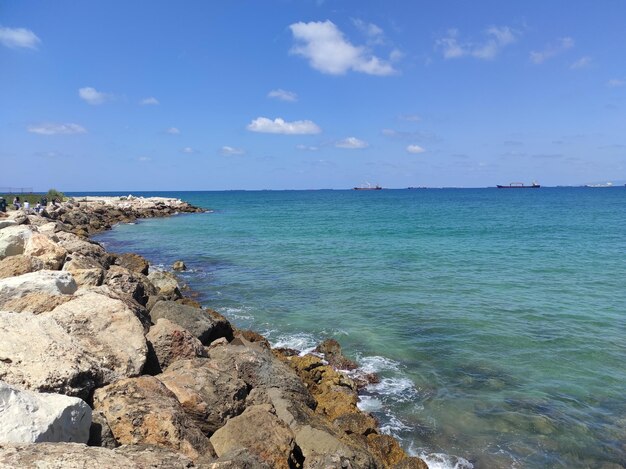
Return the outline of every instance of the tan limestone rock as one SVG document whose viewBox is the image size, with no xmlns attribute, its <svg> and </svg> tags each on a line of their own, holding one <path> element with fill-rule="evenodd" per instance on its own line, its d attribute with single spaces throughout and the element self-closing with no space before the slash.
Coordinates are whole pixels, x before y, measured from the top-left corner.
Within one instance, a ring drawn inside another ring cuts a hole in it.
<svg viewBox="0 0 626 469">
<path fill-rule="evenodd" d="M 51 240 L 48 236 L 39 233 L 35 233 L 25 242 L 24 254 L 40 258 L 47 269 L 56 270 L 60 270 L 64 262 L 67 255 L 67 250 Z"/>
<path fill-rule="evenodd" d="M 27 273 L 33 272 L 44 269 L 44 265 L 43 261 L 35 257 L 20 254 L 20 255 L 11 256 L 0 260 L 0 279 L 14 276 L 18 276 Z"/>
<path fill-rule="evenodd" d="M 152 348 L 158 363 L 153 365 L 157 365 L 158 369 L 163 370 L 173 363 L 178 360 L 200 357 L 207 357 L 207 353 L 201 342 L 188 331 L 180 326 L 164 318 L 157 320 L 156 324 L 151 327 L 146 337 Z"/>
</svg>

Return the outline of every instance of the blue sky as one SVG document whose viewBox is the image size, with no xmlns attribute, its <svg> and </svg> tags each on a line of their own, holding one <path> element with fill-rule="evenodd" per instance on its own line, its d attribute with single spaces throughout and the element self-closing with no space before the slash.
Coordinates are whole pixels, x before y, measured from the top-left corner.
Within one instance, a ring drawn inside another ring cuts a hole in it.
<svg viewBox="0 0 626 469">
<path fill-rule="evenodd" d="M 67 1 L 41 2 L 1 0 L 0 11 L 0 186 L 76 191 L 99 190 L 194 190 L 348 188 L 368 182 L 386 187 L 429 186 L 481 187 L 516 181 L 561 185 L 626 179 L 626 2 L 621 0 L 591 1 L 329 1 Z"/>
</svg>

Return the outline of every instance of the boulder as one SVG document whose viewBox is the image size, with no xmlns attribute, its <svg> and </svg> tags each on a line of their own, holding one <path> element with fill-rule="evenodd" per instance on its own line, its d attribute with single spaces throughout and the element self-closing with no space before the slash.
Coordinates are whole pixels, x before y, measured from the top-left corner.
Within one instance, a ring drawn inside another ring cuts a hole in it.
<svg viewBox="0 0 626 469">
<path fill-rule="evenodd" d="M 84 349 L 80 343 L 72 338 L 53 318 L 25 313 L 0 312 L 0 379 L 18 387 L 45 392 L 53 392 L 87 399 L 88 395 L 95 385 L 97 368 L 88 351 Z"/>
<path fill-rule="evenodd" d="M 44 269 L 44 263 L 38 258 L 20 254 L 4 258 L 5 259 L 0 260 L 0 279 L 9 277 L 18 276 L 27 273 L 33 272 Z"/>
<path fill-rule="evenodd" d="M 356 413 L 349 413 L 341 415 L 333 420 L 334 424 L 348 434 L 362 435 L 366 436 L 373 433 L 377 433 L 378 423 L 375 418 L 370 415 L 363 412 Z"/>
<path fill-rule="evenodd" d="M 68 254 L 79 255 L 92 258 L 97 261 L 100 265 L 106 269 L 111 265 L 114 259 L 114 256 L 106 251 L 102 246 L 95 242 L 87 240 L 81 237 L 71 233 L 62 231 L 55 234 L 59 239 L 58 244 L 67 250 Z"/>
<path fill-rule="evenodd" d="M 157 363 L 153 364 L 152 368 L 161 371 L 177 360 L 200 357 L 207 357 L 207 353 L 201 342 L 188 331 L 180 326 L 164 318 L 160 318 L 150 330 L 146 337 L 154 353 Z"/>
<path fill-rule="evenodd" d="M 75 280 L 76 284 L 80 287 L 97 286 L 101 285 L 104 279 L 104 270 L 100 268 L 95 268 L 91 269 L 80 269 L 70 270 Z"/>
<path fill-rule="evenodd" d="M 150 316 L 154 322 L 161 318 L 165 318 L 177 324 L 190 332 L 204 344 L 207 344 L 216 339 L 222 337 L 232 339 L 232 328 L 230 324 L 224 317 L 213 311 L 200 309 L 185 305 L 172 301 L 158 301 L 150 311 Z"/>
<path fill-rule="evenodd" d="M 116 265 L 123 267 L 134 273 L 139 273 L 144 275 L 148 275 L 149 265 L 148 261 L 143 257 L 139 255 L 132 253 L 125 253 L 117 255 L 115 262 Z"/>
<path fill-rule="evenodd" d="M 321 353 L 330 366 L 336 369 L 345 370 L 355 370 L 358 366 L 355 362 L 343 356 L 340 344 L 335 339 L 327 339 L 315 348 L 315 352 Z"/>
<path fill-rule="evenodd" d="M 55 320 L 77 341 L 87 350 L 99 365 L 101 383 L 106 384 L 120 379 L 139 375 L 144 367 L 148 350 L 141 323 L 130 309 L 125 306 L 123 302 L 94 292 L 87 292 L 59 306 L 45 315 Z"/>
<path fill-rule="evenodd" d="M 294 435 L 287 425 L 276 416 L 271 405 L 259 405 L 249 407 L 240 415 L 231 419 L 211 436 L 211 441 L 216 452 L 219 457 L 232 451 L 244 449 L 255 455 L 272 468 L 283 469 L 288 469 L 302 463 L 302 457 L 296 449 Z"/>
<path fill-rule="evenodd" d="M 172 270 L 177 271 L 183 271 L 187 270 L 187 268 L 185 264 L 182 260 L 177 260 L 179 261 L 175 261 L 172 266 Z"/>
<path fill-rule="evenodd" d="M 260 459 L 261 458 L 246 448 L 240 448 L 224 454 L 216 460 L 207 465 L 207 469 L 272 469 L 272 467 Z"/>
<path fill-rule="evenodd" d="M 0 408 L 2 412 L 0 422 L 0 443 L 75 442 L 84 443 L 88 441 L 91 418 L 91 409 L 82 399 L 56 394 L 45 394 L 22 390 L 0 380 Z"/>
<path fill-rule="evenodd" d="M 116 440 L 122 444 L 148 444 L 165 447 L 182 453 L 195 461 L 203 455 L 213 455 L 213 449 L 207 437 L 193 424 L 172 392 L 153 376 L 142 376 L 135 378 L 123 379 L 97 390 L 94 394 L 94 410 L 102 411 Z"/>
<path fill-rule="evenodd" d="M 120 446 L 118 442 L 116 441 L 103 413 L 99 411 L 92 411 L 92 421 L 89 433 L 88 446 L 98 446 L 112 449 Z"/>
<path fill-rule="evenodd" d="M 179 360 L 168 367 L 166 371 L 157 377 L 169 390 L 173 392 L 189 416 L 205 434 L 211 434 L 224 425 L 227 420 L 242 413 L 245 408 L 245 399 L 248 394 L 248 388 L 245 382 L 239 379 L 231 372 L 219 371 L 209 366 L 209 360 L 201 358 L 187 360 Z"/>
<path fill-rule="evenodd" d="M 89 269 L 103 269 L 102 263 L 100 264 L 99 260 L 93 257 L 85 256 L 80 254 L 72 253 L 74 254 L 69 254 L 63 267 L 63 271 L 64 270 L 72 272 L 76 270 Z"/>
<path fill-rule="evenodd" d="M 33 232 L 29 227 L 15 225 L 6 227 L 0 230 L 0 259 L 4 259 L 6 257 L 21 254 L 24 252 L 24 246 L 27 240 L 31 237 Z"/>
<path fill-rule="evenodd" d="M 51 295 L 72 295 L 77 289 L 77 285 L 69 272 L 42 270 L 41 271 L 33 272 L 14 277 L 0 279 L 0 309 L 4 309 L 3 305 L 11 300 L 35 293 Z"/>
<path fill-rule="evenodd" d="M 389 435 L 371 434 L 367 436 L 367 444 L 370 451 L 375 457 L 382 461 L 385 467 L 392 467 L 400 463 L 404 460 L 408 458 L 408 456 L 400 446 L 396 439 Z"/>
<path fill-rule="evenodd" d="M 67 250 L 51 240 L 48 236 L 39 233 L 35 233 L 25 242 L 24 254 L 39 258 L 44 264 L 47 269 L 56 270 L 60 270 L 63 265 L 67 254 Z"/>
<path fill-rule="evenodd" d="M 144 330 L 144 334 L 147 334 L 151 325 L 150 317 L 145 307 L 141 305 L 129 295 L 117 290 L 111 288 L 107 285 L 91 286 L 86 285 L 79 288 L 73 296 L 79 296 L 91 292 L 101 294 L 113 299 L 122 301 L 133 313 L 140 321 Z"/>
<path fill-rule="evenodd" d="M 94 469 L 109 468 L 142 469 L 153 468 L 174 469 L 195 467 L 190 459 L 180 454 L 160 447 L 148 446 L 121 447 L 114 449 L 87 446 L 83 444 L 73 443 L 42 443 L 38 444 L 20 445 L 14 444 L 0 445 L 0 467 L 4 468 L 77 469 Z"/>
<path fill-rule="evenodd" d="M 45 293 L 32 293 L 7 301 L 3 306 L 4 310 L 18 313 L 25 312 L 36 314 L 38 314 L 50 311 L 72 299 L 72 295 L 52 295 Z"/>
<path fill-rule="evenodd" d="M 15 220 L 9 219 L 1 219 L 0 222 L 0 229 L 2 229 L 11 226 L 17 226 L 17 222 L 16 224 Z"/>
<path fill-rule="evenodd" d="M 155 287 L 157 291 L 157 293 L 169 299 L 174 300 L 181 297 L 178 281 L 173 273 L 162 271 L 156 271 L 149 273 L 148 278 Z"/>
<path fill-rule="evenodd" d="M 145 276 L 139 273 L 134 273 L 123 267 L 114 265 L 110 267 L 103 282 L 112 288 L 130 296 L 140 304 L 146 306 L 149 296 L 156 293 L 154 288 Z"/>
</svg>

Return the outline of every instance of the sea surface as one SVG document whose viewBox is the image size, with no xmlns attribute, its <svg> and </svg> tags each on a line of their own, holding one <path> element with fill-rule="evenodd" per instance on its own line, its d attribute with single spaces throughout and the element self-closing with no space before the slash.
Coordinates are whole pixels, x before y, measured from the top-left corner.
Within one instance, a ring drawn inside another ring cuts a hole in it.
<svg viewBox="0 0 626 469">
<path fill-rule="evenodd" d="M 364 369 L 379 373 L 382 382 L 368 386 L 358 405 L 376 415 L 385 431 L 398 437 L 410 453 L 423 456 L 431 468 L 626 468 L 626 188 L 543 188 L 530 190 L 471 189 L 352 191 L 173 192 L 133 194 L 176 196 L 211 212 L 140 221 L 133 225 L 121 225 L 95 238 L 115 252 L 138 252 L 166 270 L 175 260 L 183 259 L 189 268 L 182 276 L 204 305 L 220 312 L 241 328 L 252 328 L 266 335 L 273 345 L 310 350 L 321 340 L 332 337 L 340 341 L 346 355 L 357 360 Z"/>
</svg>

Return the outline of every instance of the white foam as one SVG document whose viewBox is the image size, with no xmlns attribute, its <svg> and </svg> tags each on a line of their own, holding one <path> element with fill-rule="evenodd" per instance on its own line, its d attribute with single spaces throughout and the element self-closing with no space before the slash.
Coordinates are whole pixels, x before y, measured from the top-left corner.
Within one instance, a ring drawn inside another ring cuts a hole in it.
<svg viewBox="0 0 626 469">
<path fill-rule="evenodd" d="M 359 368 L 361 372 L 366 373 L 378 373 L 384 371 L 399 371 L 400 363 L 391 359 L 380 356 L 367 356 L 365 357 L 358 357 L 357 361 L 359 364 Z"/>
<path fill-rule="evenodd" d="M 422 453 L 417 455 L 425 461 L 430 469 L 473 469 L 474 467 L 472 463 L 463 458 L 449 455 L 442 453 Z"/>
<path fill-rule="evenodd" d="M 382 433 L 394 436 L 399 439 L 398 433 L 404 431 L 409 431 L 414 429 L 403 422 L 393 414 L 386 414 L 386 421 L 379 427 Z"/>
<path fill-rule="evenodd" d="M 380 400 L 372 396 L 364 395 L 360 395 L 358 400 L 357 406 L 361 411 L 368 412 L 375 412 L 383 410 L 383 405 Z"/>
<path fill-rule="evenodd" d="M 418 398 L 418 392 L 413 382 L 409 378 L 403 377 L 393 377 L 391 378 L 384 378 L 378 383 L 369 384 L 366 388 L 368 392 L 390 397 L 394 400 L 398 402 L 416 401 Z"/>
<path fill-rule="evenodd" d="M 274 339 L 269 337 L 268 338 L 270 341 L 273 348 L 288 348 L 298 350 L 302 354 L 310 353 L 316 348 L 318 341 L 312 334 L 306 333 L 296 333 L 289 335 L 281 335 Z M 272 334 L 269 332 L 266 337 Z"/>
<path fill-rule="evenodd" d="M 219 308 L 219 312 L 225 316 L 237 320 L 252 320 L 255 318 L 248 314 L 248 309 L 244 308 L 229 307 Z"/>
</svg>

